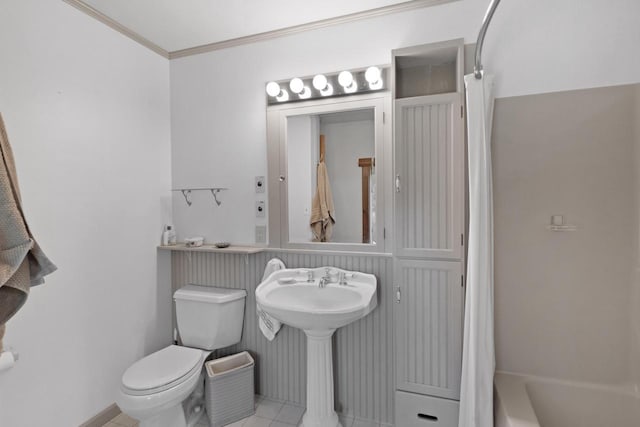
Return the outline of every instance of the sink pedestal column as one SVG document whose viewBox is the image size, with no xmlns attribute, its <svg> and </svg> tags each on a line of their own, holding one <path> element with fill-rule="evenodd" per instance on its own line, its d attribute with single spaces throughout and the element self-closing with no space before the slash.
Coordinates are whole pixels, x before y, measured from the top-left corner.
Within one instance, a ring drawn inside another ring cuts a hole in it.
<svg viewBox="0 0 640 427">
<path fill-rule="evenodd" d="M 327 330 L 304 330 L 307 337 L 307 398 L 306 411 L 302 419 L 301 427 L 341 427 L 334 406 L 333 359 L 331 338 L 335 329 Z"/>
</svg>

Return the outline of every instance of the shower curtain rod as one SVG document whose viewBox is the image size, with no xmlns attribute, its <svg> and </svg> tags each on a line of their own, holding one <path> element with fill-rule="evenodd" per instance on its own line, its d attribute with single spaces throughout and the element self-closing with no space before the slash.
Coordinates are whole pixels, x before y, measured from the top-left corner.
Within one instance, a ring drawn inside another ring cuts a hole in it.
<svg viewBox="0 0 640 427">
<path fill-rule="evenodd" d="M 482 26 L 479 33 L 476 44 L 475 53 L 475 59 L 474 74 L 476 79 L 482 79 L 482 74 L 481 72 L 483 68 L 481 61 L 482 50 L 485 36 L 491 20 L 498 5 L 501 0 L 492 0 L 486 13 L 483 20 Z"/>
</svg>

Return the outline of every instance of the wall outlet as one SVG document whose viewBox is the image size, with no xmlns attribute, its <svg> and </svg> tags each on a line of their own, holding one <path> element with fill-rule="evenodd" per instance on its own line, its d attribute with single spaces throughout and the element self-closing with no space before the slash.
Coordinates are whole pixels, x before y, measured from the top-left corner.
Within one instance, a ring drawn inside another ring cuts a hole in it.
<svg viewBox="0 0 640 427">
<path fill-rule="evenodd" d="M 257 225 L 255 228 L 255 243 L 260 244 L 266 244 L 267 242 L 267 227 L 264 225 Z"/>
<path fill-rule="evenodd" d="M 266 214 L 265 209 L 265 202 L 260 200 L 258 201 L 256 201 L 256 217 L 260 218 L 264 218 Z"/>
<path fill-rule="evenodd" d="M 258 193 L 264 193 L 265 191 L 265 177 L 263 176 L 256 176 L 255 179 L 255 192 Z"/>
</svg>

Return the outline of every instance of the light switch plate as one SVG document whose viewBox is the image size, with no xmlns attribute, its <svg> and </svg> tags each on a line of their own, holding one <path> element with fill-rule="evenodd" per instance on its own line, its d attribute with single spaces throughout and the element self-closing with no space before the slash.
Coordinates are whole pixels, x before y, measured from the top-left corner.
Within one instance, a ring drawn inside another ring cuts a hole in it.
<svg viewBox="0 0 640 427">
<path fill-rule="evenodd" d="M 267 227 L 264 225 L 257 225 L 255 228 L 255 243 L 260 244 L 266 244 L 267 242 Z"/>
<path fill-rule="evenodd" d="M 265 177 L 263 176 L 256 176 L 255 179 L 255 192 L 258 193 L 264 193 L 265 191 Z"/>
</svg>

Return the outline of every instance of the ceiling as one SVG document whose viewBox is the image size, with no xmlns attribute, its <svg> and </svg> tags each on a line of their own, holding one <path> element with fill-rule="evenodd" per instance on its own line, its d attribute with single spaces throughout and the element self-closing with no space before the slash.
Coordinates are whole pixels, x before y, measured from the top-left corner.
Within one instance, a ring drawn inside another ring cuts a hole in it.
<svg viewBox="0 0 640 427">
<path fill-rule="evenodd" d="M 190 55 L 189 50 L 198 48 L 196 53 L 258 40 L 262 38 L 271 37 L 356 19 L 447 2 L 451 0 L 283 0 L 75 0 L 64 0 L 163 55 L 169 57 Z"/>
</svg>

